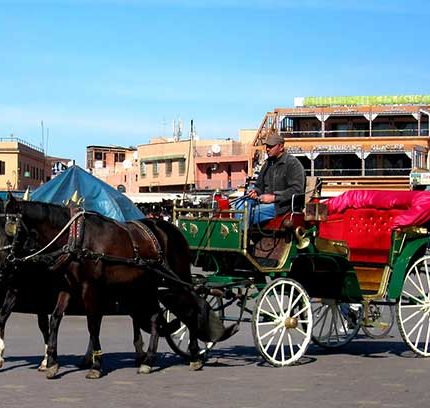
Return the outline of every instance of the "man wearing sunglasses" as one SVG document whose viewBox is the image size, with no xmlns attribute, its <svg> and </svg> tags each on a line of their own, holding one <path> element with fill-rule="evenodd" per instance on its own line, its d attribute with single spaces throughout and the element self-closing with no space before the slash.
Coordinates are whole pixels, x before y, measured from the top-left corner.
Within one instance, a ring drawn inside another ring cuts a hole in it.
<svg viewBox="0 0 430 408">
<path fill-rule="evenodd" d="M 256 224 L 268 220 L 292 211 L 292 199 L 293 195 L 299 195 L 294 204 L 294 211 L 301 210 L 303 205 L 303 195 L 305 187 L 305 175 L 303 166 L 295 156 L 289 154 L 284 151 L 284 140 L 282 136 L 274 134 L 269 136 L 266 140 L 265 144 L 268 157 L 262 167 L 253 189 L 248 192 L 248 197 L 254 200 L 254 203 L 250 203 L 252 207 L 250 224 Z M 300 208 L 297 208 L 297 203 Z"/>
</svg>

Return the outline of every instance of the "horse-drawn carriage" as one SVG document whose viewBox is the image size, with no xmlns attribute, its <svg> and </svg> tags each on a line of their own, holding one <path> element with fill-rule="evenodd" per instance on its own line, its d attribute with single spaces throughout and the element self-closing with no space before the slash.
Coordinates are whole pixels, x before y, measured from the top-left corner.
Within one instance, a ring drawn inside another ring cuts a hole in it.
<svg viewBox="0 0 430 408">
<path fill-rule="evenodd" d="M 429 232 L 425 224 L 430 220 L 430 193 L 415 191 L 349 191 L 337 197 L 324 200 L 315 195 L 309 201 L 304 212 L 296 212 L 271 220 L 263 225 L 248 227 L 248 207 L 241 211 L 233 210 L 224 199 L 211 209 L 174 208 L 174 221 L 186 238 L 192 251 L 194 266 L 202 268 L 202 273 L 195 276 L 195 280 L 207 289 L 207 296 L 222 320 L 251 321 L 255 345 L 265 360 L 275 366 L 292 365 L 304 355 L 311 340 L 324 347 L 334 348 L 348 343 L 362 327 L 367 334 L 376 337 L 386 335 L 394 321 L 393 310 L 396 305 L 398 327 L 405 342 L 417 355 L 430 356 L 430 275 Z M 183 326 L 171 339 L 178 352 L 187 354 L 186 330 Z"/>
</svg>

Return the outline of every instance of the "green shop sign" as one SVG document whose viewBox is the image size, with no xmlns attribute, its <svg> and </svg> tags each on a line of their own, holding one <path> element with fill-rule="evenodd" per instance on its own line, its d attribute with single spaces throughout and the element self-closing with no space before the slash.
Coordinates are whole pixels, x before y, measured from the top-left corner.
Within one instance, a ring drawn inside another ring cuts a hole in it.
<svg viewBox="0 0 430 408">
<path fill-rule="evenodd" d="M 430 95 L 397 95 L 393 96 L 345 96 L 323 97 L 305 97 L 304 99 L 303 106 L 307 107 L 314 106 L 326 106 L 359 105 L 393 105 L 397 104 L 401 105 L 410 104 L 430 104 Z"/>
</svg>

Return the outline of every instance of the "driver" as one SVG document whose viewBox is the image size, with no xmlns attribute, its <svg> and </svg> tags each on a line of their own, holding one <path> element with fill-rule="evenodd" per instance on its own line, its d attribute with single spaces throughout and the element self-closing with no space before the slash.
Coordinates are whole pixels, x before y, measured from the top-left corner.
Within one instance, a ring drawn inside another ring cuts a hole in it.
<svg viewBox="0 0 430 408">
<path fill-rule="evenodd" d="M 253 189 L 249 191 L 248 197 L 254 200 L 249 200 L 249 205 L 253 207 L 252 212 L 250 209 L 251 217 L 250 224 L 257 224 L 287 213 L 293 211 L 292 204 L 292 196 L 299 194 L 298 201 L 300 202 L 300 211 L 303 206 L 303 196 L 305 188 L 305 174 L 303 166 L 297 158 L 284 150 L 284 140 L 282 136 L 274 134 L 266 139 L 265 146 L 267 154 L 267 158 L 262 167 Z M 295 205 L 294 211 L 299 210 Z M 255 205 L 258 201 L 259 205 Z"/>
</svg>

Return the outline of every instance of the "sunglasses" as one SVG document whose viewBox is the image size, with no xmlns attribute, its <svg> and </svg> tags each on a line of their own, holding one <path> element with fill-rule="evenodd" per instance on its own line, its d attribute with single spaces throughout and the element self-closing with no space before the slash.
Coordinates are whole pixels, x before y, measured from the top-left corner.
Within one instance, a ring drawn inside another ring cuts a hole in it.
<svg viewBox="0 0 430 408">
<path fill-rule="evenodd" d="M 276 146 L 278 145 L 267 145 L 266 143 L 266 147 L 267 149 L 271 149 Z"/>
</svg>

